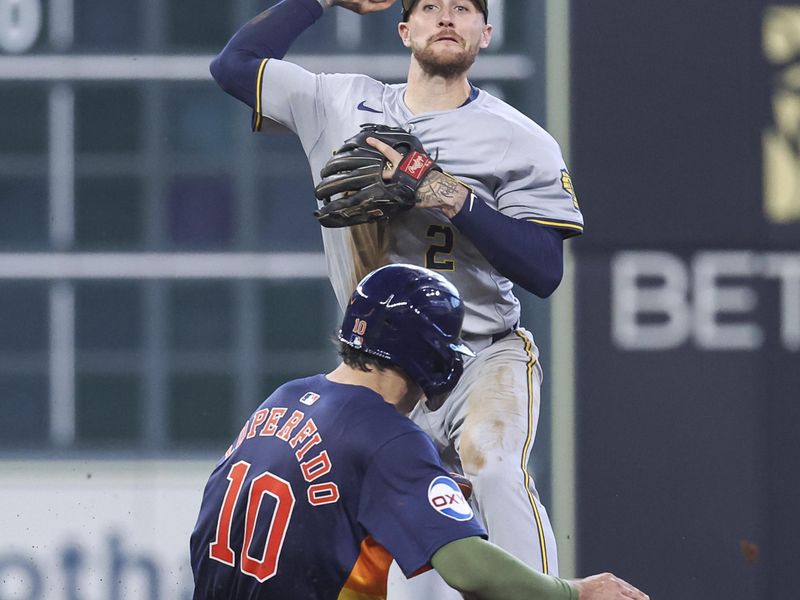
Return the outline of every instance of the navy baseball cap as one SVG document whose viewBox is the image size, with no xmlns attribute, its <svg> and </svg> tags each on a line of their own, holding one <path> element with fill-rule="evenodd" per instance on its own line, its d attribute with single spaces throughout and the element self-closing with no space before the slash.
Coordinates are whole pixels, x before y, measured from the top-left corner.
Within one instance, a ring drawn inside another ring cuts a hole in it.
<svg viewBox="0 0 800 600">
<path fill-rule="evenodd" d="M 402 0 L 403 11 L 403 15 L 402 20 L 407 22 L 410 11 L 418 0 Z M 483 13 L 486 21 L 488 22 L 488 5 L 487 7 L 488 0 L 472 0 L 480 9 Z"/>
</svg>

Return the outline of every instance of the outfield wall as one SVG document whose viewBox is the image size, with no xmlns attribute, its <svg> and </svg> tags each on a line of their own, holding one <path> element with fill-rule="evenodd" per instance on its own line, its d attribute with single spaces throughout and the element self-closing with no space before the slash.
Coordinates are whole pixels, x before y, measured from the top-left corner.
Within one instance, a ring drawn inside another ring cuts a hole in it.
<svg viewBox="0 0 800 600">
<path fill-rule="evenodd" d="M 0 599 L 10 600 L 190 600 L 192 591 L 192 576 L 189 561 L 189 539 L 199 507 L 203 487 L 214 461 L 138 461 L 59 460 L 53 461 L 0 461 L 0 505 L 3 509 L 0 513 Z"/>
</svg>

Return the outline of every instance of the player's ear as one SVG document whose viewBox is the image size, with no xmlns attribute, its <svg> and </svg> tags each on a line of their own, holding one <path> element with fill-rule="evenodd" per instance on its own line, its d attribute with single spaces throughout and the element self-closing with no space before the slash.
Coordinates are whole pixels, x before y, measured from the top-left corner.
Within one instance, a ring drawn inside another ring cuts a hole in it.
<svg viewBox="0 0 800 600">
<path fill-rule="evenodd" d="M 482 33 L 481 38 L 480 48 L 483 49 L 487 48 L 490 44 L 492 36 L 493 30 L 493 26 L 489 24 L 486 24 Z"/>
<path fill-rule="evenodd" d="M 400 36 L 402 42 L 405 47 L 410 47 L 409 35 L 410 35 L 408 23 L 406 22 L 400 22 L 398 25 L 398 32 Z"/>
</svg>

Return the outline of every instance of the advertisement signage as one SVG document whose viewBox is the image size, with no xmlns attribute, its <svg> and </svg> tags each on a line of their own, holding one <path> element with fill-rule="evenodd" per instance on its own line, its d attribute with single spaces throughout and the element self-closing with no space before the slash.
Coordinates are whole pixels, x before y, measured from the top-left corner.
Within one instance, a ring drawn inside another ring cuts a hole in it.
<svg viewBox="0 0 800 600">
<path fill-rule="evenodd" d="M 213 464 L 205 461 L 164 462 L 160 461 L 0 461 L 0 507 L 0 529 L 3 541 L 0 551 L 0 599 L 24 600 L 191 600 L 192 576 L 189 560 L 189 539 L 199 508 L 202 491 Z"/>
<path fill-rule="evenodd" d="M 614 4 L 573 2 L 573 116 L 572 171 L 586 221 L 586 233 L 575 242 L 578 270 L 576 313 L 578 432 L 578 571 L 611 570 L 627 577 L 655 597 L 743 600 L 792 596 L 793 567 L 780 557 L 800 555 L 800 518 L 790 499 L 800 497 L 800 456 L 791 445 L 800 407 L 800 3 L 733 1 Z"/>
</svg>

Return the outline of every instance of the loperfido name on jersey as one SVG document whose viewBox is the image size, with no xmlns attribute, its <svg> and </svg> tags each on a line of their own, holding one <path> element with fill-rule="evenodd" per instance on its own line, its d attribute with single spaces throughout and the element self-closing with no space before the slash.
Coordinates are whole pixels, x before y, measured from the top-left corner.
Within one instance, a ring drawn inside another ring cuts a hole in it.
<svg viewBox="0 0 800 600">
<path fill-rule="evenodd" d="M 458 521 L 467 521 L 473 518 L 473 512 L 470 505 L 463 495 L 457 483 L 451 478 L 444 476 L 439 476 L 434 479 L 429 486 L 428 491 L 428 498 L 431 505 L 436 511 L 443 515 Z"/>
<path fill-rule="evenodd" d="M 312 418 L 307 419 L 302 411 L 294 410 L 290 416 L 286 418 L 287 408 L 281 407 L 260 409 L 245 423 L 235 443 L 230 446 L 225 454 L 226 459 L 245 441 L 257 437 L 275 437 L 287 443 L 291 448 L 296 449 L 295 454 L 305 481 L 311 484 L 307 491 L 308 502 L 314 507 L 338 501 L 340 497 L 338 487 L 334 482 L 315 483 L 319 478 L 331 472 L 332 464 L 326 449 L 306 459 L 310 450 L 315 446 L 323 444 L 323 440 Z M 315 394 L 306 394 L 300 401 L 310 406 L 320 397 Z"/>
</svg>

